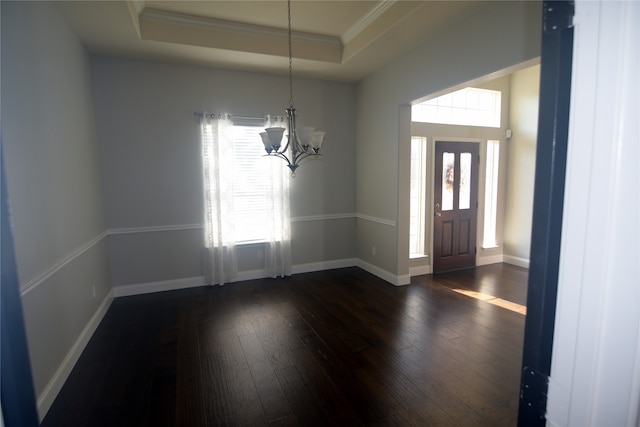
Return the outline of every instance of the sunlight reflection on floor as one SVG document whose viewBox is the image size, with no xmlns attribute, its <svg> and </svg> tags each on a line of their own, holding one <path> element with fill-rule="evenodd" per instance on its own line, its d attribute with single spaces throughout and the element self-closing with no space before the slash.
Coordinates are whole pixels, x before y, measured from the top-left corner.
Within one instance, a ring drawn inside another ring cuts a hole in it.
<svg viewBox="0 0 640 427">
<path fill-rule="evenodd" d="M 491 295 L 464 289 L 453 289 L 455 292 L 477 299 L 481 300 L 495 305 L 518 313 L 526 316 L 526 306 L 521 305 L 516 303 L 499 298 Z"/>
</svg>

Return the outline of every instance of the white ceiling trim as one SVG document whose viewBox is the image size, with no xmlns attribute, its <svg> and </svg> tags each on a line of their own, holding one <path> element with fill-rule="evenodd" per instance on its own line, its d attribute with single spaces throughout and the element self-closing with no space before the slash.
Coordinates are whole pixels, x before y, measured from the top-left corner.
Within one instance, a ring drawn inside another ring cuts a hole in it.
<svg viewBox="0 0 640 427">
<path fill-rule="evenodd" d="M 251 34 L 256 36 L 288 40 L 288 30 L 284 29 L 229 21 L 212 18 L 199 17 L 147 8 L 140 14 L 140 21 L 151 20 L 164 23 L 206 28 L 211 30 L 229 33 Z M 296 31 L 292 31 L 292 40 L 335 48 L 342 48 L 342 44 L 339 38 L 331 36 Z"/>
<path fill-rule="evenodd" d="M 134 0 L 132 1 L 128 1 L 126 2 L 129 13 L 133 22 L 136 33 L 138 38 L 142 38 L 140 27 L 140 17 L 139 19 L 141 13 L 144 9 L 144 0 Z"/>
<path fill-rule="evenodd" d="M 379 3 L 367 14 L 359 20 L 344 33 L 341 37 L 342 44 L 346 45 L 368 27 L 376 20 L 384 14 L 388 9 L 392 7 L 396 0 L 384 0 Z"/>
</svg>

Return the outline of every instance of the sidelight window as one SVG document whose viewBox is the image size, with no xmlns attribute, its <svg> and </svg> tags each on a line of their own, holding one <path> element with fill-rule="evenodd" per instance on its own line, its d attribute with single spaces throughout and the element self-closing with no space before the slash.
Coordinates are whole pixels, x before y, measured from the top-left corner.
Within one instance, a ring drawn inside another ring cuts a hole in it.
<svg viewBox="0 0 640 427">
<path fill-rule="evenodd" d="M 498 190 L 499 154 L 500 144 L 498 140 L 489 140 L 487 143 L 486 166 L 485 189 L 484 233 L 483 242 L 483 248 L 488 248 L 497 247 L 496 236 L 497 212 Z"/>
<path fill-rule="evenodd" d="M 414 258 L 425 255 L 425 211 L 426 207 L 425 203 L 426 185 L 426 138 L 422 137 L 412 137 L 411 144 L 410 208 L 410 257 Z"/>
</svg>

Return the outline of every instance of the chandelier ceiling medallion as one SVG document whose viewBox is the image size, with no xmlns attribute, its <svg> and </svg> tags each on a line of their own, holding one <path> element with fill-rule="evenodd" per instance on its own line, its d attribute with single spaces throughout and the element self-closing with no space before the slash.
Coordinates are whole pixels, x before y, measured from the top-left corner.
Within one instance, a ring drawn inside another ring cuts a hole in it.
<svg viewBox="0 0 640 427">
<path fill-rule="evenodd" d="M 281 150 L 281 143 L 286 129 L 282 127 L 274 127 L 266 128 L 264 132 L 260 133 L 267 155 L 281 158 L 287 162 L 287 166 L 291 171 L 291 176 L 295 178 L 295 172 L 301 161 L 310 156 L 318 156 L 325 137 L 325 132 L 321 131 L 317 131 L 312 127 L 303 127 L 298 131 L 296 128 L 296 119 L 293 98 L 292 65 L 292 40 L 291 17 L 291 0 L 287 0 L 288 16 L 288 41 L 289 73 L 289 108 L 285 109 L 287 115 L 289 132 L 285 146 Z"/>
</svg>

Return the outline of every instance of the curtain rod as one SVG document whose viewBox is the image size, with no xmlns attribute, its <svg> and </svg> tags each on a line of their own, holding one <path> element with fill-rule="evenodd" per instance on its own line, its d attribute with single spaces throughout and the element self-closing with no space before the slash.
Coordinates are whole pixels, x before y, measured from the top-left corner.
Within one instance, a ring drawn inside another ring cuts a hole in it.
<svg viewBox="0 0 640 427">
<path fill-rule="evenodd" d="M 228 114 L 227 117 L 229 119 L 250 120 L 254 120 L 258 121 L 259 120 L 263 121 L 265 120 L 267 116 L 240 116 L 232 115 Z M 219 112 L 218 114 L 212 113 L 206 113 L 206 116 L 210 118 L 221 118 L 221 114 Z M 201 119 L 204 118 L 205 114 L 204 112 L 194 112 L 194 116 Z"/>
</svg>

